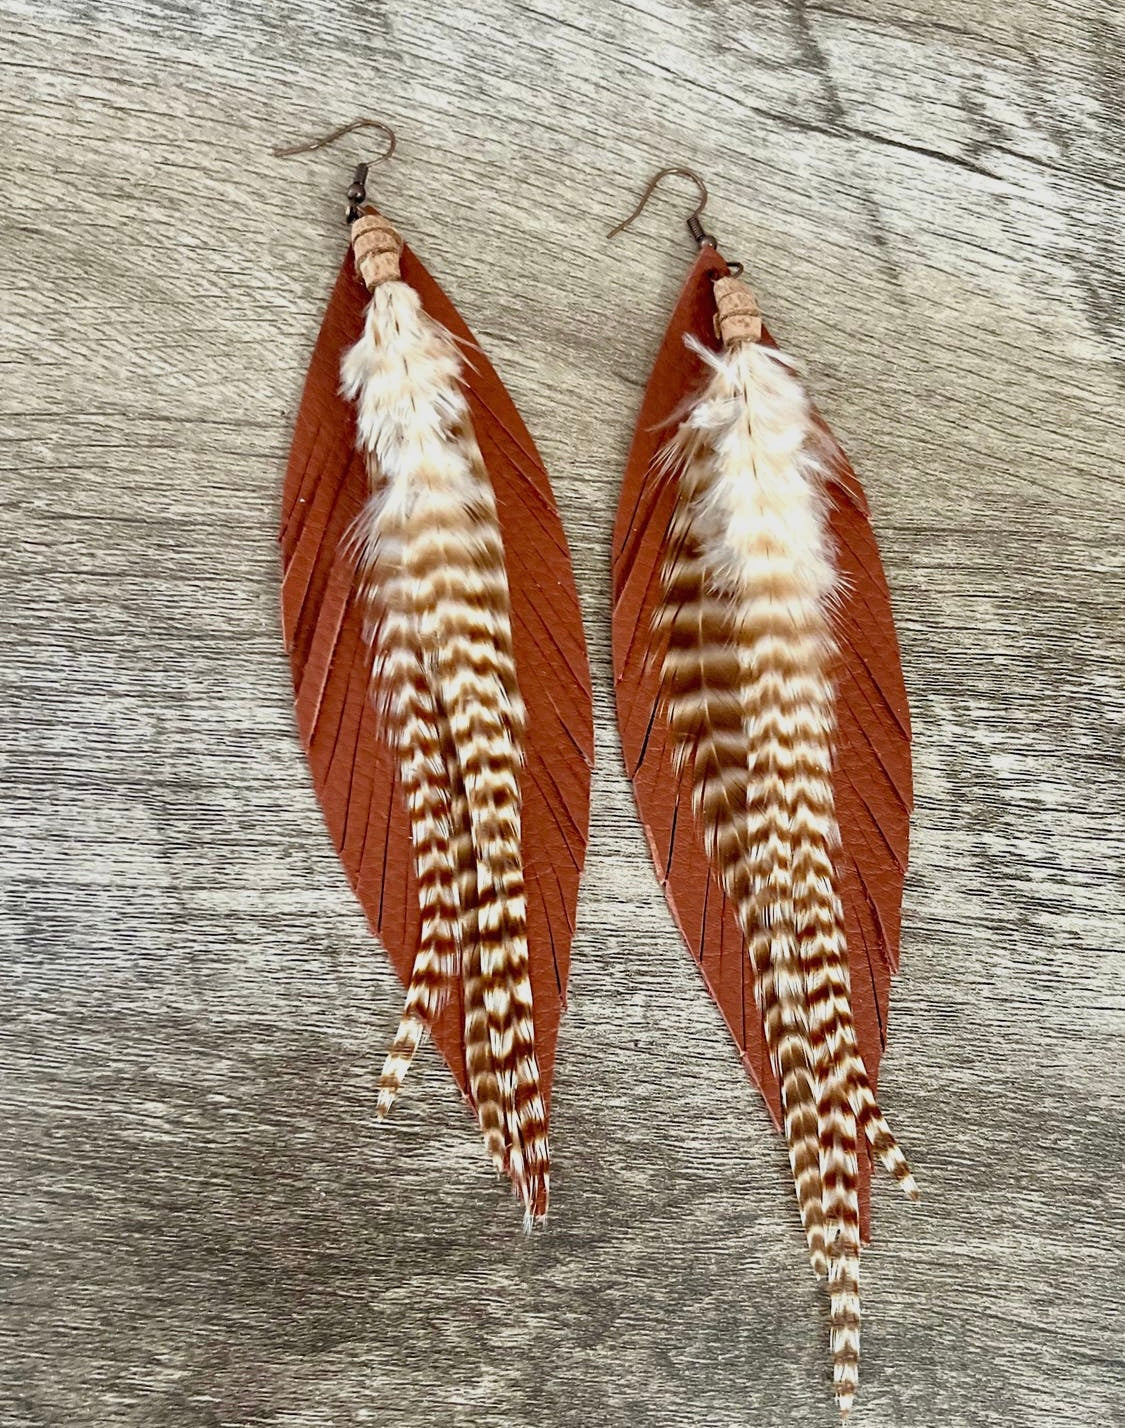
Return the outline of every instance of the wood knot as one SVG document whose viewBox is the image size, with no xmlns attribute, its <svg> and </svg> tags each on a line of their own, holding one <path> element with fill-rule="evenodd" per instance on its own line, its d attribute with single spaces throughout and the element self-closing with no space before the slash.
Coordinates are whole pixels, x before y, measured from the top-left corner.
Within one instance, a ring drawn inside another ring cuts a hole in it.
<svg viewBox="0 0 1125 1428">
<path fill-rule="evenodd" d="M 362 214 L 351 223 L 351 242 L 357 268 L 368 290 L 372 291 L 380 284 L 401 279 L 400 256 L 404 242 L 387 219 L 381 214 L 369 211 Z"/>
<path fill-rule="evenodd" d="M 738 277 L 724 276 L 715 280 L 713 287 L 717 310 L 715 318 L 715 332 L 727 347 L 736 341 L 758 342 L 761 338 L 762 326 L 760 313 L 756 299 L 750 289 Z"/>
</svg>

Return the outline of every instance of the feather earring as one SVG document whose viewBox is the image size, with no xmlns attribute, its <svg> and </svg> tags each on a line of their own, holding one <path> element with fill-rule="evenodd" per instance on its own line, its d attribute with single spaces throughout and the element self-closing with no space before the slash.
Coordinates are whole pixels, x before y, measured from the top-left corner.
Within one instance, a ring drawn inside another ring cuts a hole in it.
<svg viewBox="0 0 1125 1428">
<path fill-rule="evenodd" d="M 543 464 L 507 392 L 460 316 L 389 222 L 366 201 L 365 163 L 347 193 L 350 242 L 307 375 L 285 482 L 281 531 L 283 629 L 293 671 L 298 724 L 326 822 L 355 893 L 407 989 L 400 1022 L 380 1078 L 377 1112 L 390 1111 L 421 1042 L 430 1033 L 472 1107 L 492 1161 L 512 1182 L 530 1227 L 548 1208 L 550 1087 L 586 840 L 593 741 L 588 664 L 569 552 Z M 376 121 L 360 120 L 282 155 L 320 147 L 363 125 L 384 130 L 391 155 L 395 136 Z"/>
<path fill-rule="evenodd" d="M 775 348 L 738 266 L 728 266 L 701 222 L 707 189 L 691 170 L 667 169 L 657 175 L 620 231 L 633 222 L 662 178 L 677 173 L 697 183 L 702 200 L 687 225 L 699 248 L 652 372 L 629 457 L 614 538 L 614 650 L 618 715 L 623 747 L 659 876 L 687 944 L 788 1144 L 796 1195 L 813 1271 L 828 1280 L 834 1389 L 843 1416 L 851 1409 L 859 1375 L 859 1247 L 868 1230 L 870 1155 L 878 1157 L 913 1200 L 918 1188 L 874 1097 L 892 972 L 897 969 L 901 903 L 912 798 L 908 714 L 890 601 L 862 490 L 842 451 L 813 407 L 791 361 Z"/>
</svg>

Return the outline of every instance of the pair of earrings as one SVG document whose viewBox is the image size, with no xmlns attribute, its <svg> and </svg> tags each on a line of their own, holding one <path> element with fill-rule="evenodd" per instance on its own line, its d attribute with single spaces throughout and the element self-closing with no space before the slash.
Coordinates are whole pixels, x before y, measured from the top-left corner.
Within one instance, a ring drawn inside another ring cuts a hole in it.
<svg viewBox="0 0 1125 1428">
<path fill-rule="evenodd" d="M 473 1109 L 495 1167 L 510 1178 L 530 1224 L 548 1210 L 550 1086 L 586 841 L 593 745 L 590 674 L 567 543 L 543 465 L 509 395 L 454 307 L 388 221 L 367 202 L 365 163 L 346 194 L 350 244 L 312 357 L 286 478 L 282 524 L 284 637 L 292 660 L 298 723 L 329 829 L 357 897 L 407 989 L 399 1029 L 380 1077 L 377 1113 L 389 1112 L 422 1039 L 431 1034 Z M 690 177 L 701 193 L 687 226 L 699 249 L 655 363 L 629 455 L 614 538 L 614 658 L 620 735 L 656 867 L 682 934 L 786 1140 L 813 1271 L 828 1282 L 835 1393 L 845 1415 L 856 1391 L 859 1347 L 859 1250 L 868 1229 L 871 1156 L 878 1156 L 913 1199 L 918 1189 L 873 1096 L 892 973 L 896 969 L 911 792 L 908 712 L 887 588 L 862 491 L 847 460 L 763 325 L 754 297 L 701 222 L 707 190 L 690 169 L 657 173 L 623 230 L 666 175 Z M 320 147 L 363 125 L 394 133 L 361 119 L 287 153 Z"/>
</svg>

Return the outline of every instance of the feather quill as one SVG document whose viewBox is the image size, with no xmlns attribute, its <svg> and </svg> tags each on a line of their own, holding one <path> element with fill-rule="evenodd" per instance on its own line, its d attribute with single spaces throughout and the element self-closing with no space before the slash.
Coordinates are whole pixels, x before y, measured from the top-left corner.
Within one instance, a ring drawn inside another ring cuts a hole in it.
<svg viewBox="0 0 1125 1428">
<path fill-rule="evenodd" d="M 509 1174 L 530 1220 L 546 1211 L 550 1176 L 546 1116 L 536 1055 L 521 841 L 521 776 L 525 715 L 513 655 L 508 580 L 494 494 L 475 436 L 462 385 L 462 356 L 453 337 L 426 313 L 415 290 L 387 271 L 386 221 L 367 214 L 353 229 L 359 266 L 373 288 L 363 334 L 342 360 L 342 390 L 355 403 L 357 446 L 366 456 L 369 484 L 368 500 L 350 536 L 367 637 L 374 646 L 373 681 L 387 736 L 397 750 L 408 811 L 423 921 L 400 1026 L 380 1080 L 379 1111 L 389 1111 L 421 1040 L 460 981 L 464 999 L 466 1062 L 482 1131 L 493 1161 Z M 364 243 L 375 233 L 379 277 L 372 286 Z"/>
<path fill-rule="evenodd" d="M 691 794 L 709 858 L 737 915 L 749 957 L 767 1050 L 781 1090 L 782 1113 L 797 1197 L 815 1273 L 827 1271 L 835 1393 L 843 1416 L 850 1412 L 858 1380 L 860 1231 L 857 1126 L 912 1199 L 918 1188 L 876 1102 L 853 1024 L 844 918 L 835 859 L 840 846 L 832 779 L 836 718 L 832 670 L 838 651 L 832 623 L 842 592 L 828 520 L 828 470 L 807 394 L 786 357 L 760 341 L 760 322 L 750 290 L 733 277 L 720 277 L 714 286 L 724 347 L 715 353 L 690 339 L 708 374 L 706 383 L 659 458 L 664 476 L 676 481 L 676 502 L 655 625 L 665 640 L 659 696 Z"/>
</svg>

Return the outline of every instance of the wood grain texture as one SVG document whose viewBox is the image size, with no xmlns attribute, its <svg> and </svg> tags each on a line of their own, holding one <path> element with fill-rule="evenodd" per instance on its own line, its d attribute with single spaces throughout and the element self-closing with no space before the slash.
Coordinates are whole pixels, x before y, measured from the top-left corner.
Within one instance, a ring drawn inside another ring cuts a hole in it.
<svg viewBox="0 0 1125 1428">
<path fill-rule="evenodd" d="M 782 1149 L 683 948 L 652 873 L 614 732 L 609 647 L 609 548 L 620 476 L 641 391 L 689 255 L 674 193 L 611 245 L 602 237 L 655 167 L 685 161 L 706 172 L 723 250 L 746 262 L 776 338 L 806 363 L 812 392 L 864 479 L 894 598 L 913 719 L 917 809 L 882 1099 L 925 1188 L 919 1211 L 877 1181 L 857 1426 L 1125 1423 L 1120 1317 L 1125 1003 L 1121 985 L 1125 575 L 1122 558 L 1122 19 L 1112 3 L 736 0 L 407 6 L 399 0 L 236 6 L 225 0 L 0 1 L 0 333 L 3 488 L 0 1083 L 6 1136 L 0 1166 L 0 1421 L 5 1425 L 470 1425 L 474 1428 L 832 1424 L 822 1303 L 807 1272 Z M 544 1233 L 523 1237 L 444 1070 L 429 1051 L 391 1126 L 374 1125 L 374 1088 L 399 996 L 324 834 L 296 735 L 278 619 L 274 523 L 293 410 L 343 244 L 340 199 L 361 144 L 282 163 L 268 149 L 373 107 L 402 134 L 395 162 L 373 173 L 372 194 L 459 302 L 541 447 L 574 552 L 592 654 L 598 744 L 591 840 L 554 1086 L 552 1217 Z"/>
</svg>

